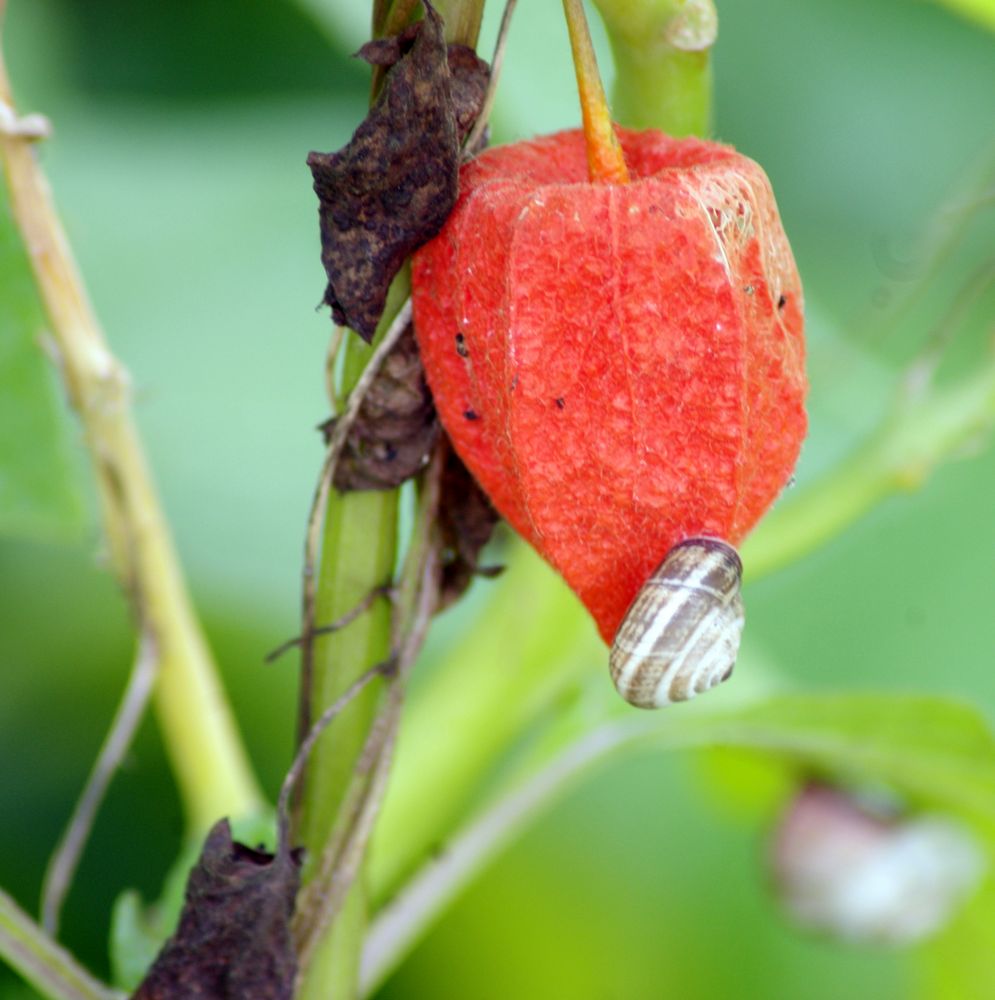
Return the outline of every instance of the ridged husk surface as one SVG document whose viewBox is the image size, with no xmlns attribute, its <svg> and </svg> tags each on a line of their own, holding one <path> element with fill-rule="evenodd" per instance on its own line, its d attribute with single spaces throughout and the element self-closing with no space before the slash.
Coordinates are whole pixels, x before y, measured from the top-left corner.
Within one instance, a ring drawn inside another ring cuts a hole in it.
<svg viewBox="0 0 995 1000">
<path fill-rule="evenodd" d="M 414 256 L 413 290 L 416 333 L 439 415 L 457 451 L 502 515 L 558 570 L 587 606 L 605 639 L 610 640 L 637 591 L 674 544 L 691 535 L 710 535 L 736 543 L 753 527 L 791 476 L 806 428 L 802 289 L 768 180 L 759 166 L 726 145 L 618 130 L 633 181 L 625 186 L 588 183 L 583 134 L 575 130 L 491 150 L 462 168 L 459 201 L 442 232 Z"/>
</svg>

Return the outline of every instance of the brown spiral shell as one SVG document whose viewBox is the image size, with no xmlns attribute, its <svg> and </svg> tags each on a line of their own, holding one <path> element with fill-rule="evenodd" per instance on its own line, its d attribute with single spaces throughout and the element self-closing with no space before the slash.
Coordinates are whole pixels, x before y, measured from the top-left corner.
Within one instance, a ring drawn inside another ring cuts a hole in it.
<svg viewBox="0 0 995 1000">
<path fill-rule="evenodd" d="M 691 698 L 728 678 L 735 664 L 744 622 L 744 611 L 739 591 L 743 567 L 734 547 L 716 538 L 692 537 L 674 546 L 634 599 L 613 641 L 608 665 L 617 691 L 635 707 L 654 708 Z"/>
</svg>

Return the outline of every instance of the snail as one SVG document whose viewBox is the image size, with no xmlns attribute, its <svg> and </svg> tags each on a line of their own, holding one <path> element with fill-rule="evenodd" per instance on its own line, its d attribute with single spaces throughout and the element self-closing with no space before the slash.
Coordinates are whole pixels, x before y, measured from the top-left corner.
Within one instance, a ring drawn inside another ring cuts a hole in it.
<svg viewBox="0 0 995 1000">
<path fill-rule="evenodd" d="M 690 537 L 673 547 L 633 600 L 614 638 L 608 664 L 617 691 L 635 707 L 653 708 L 684 700 L 713 687 L 731 676 L 745 620 L 740 593 L 742 565 L 736 550 L 726 542 L 710 537 Z"/>
</svg>

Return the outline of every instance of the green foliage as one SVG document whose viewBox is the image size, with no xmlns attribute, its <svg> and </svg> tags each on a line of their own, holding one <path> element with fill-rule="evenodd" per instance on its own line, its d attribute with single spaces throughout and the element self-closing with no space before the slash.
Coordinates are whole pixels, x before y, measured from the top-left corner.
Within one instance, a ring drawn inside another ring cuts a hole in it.
<svg viewBox="0 0 995 1000">
<path fill-rule="evenodd" d="M 958 814 L 980 829 L 995 844 L 995 738 L 987 721 L 972 706 L 932 696 L 868 694 L 812 695 L 788 694 L 775 696 L 725 714 L 702 712 L 660 727 L 653 739 L 665 746 L 712 746 L 764 750 L 779 760 L 790 762 L 800 773 L 847 782 L 880 783 L 896 790 L 917 808 L 934 808 Z"/>
<path fill-rule="evenodd" d="M 995 30 L 995 4 L 990 0 L 938 0 L 952 10 L 956 11 L 966 17 L 974 20 L 988 28 Z"/>
<path fill-rule="evenodd" d="M 588 777 L 487 872 L 380 993 L 383 997 L 550 996 L 567 984 L 571 996 L 791 997 L 970 998 L 991 995 L 995 902 L 990 884 L 948 931 L 919 955 L 848 950 L 804 937 L 778 919 L 763 885 L 757 840 L 793 780 L 814 773 L 896 787 L 914 807 L 954 812 L 987 838 L 993 819 L 992 742 L 984 717 L 995 709 L 995 620 L 990 612 L 995 466 L 989 449 L 971 462 L 947 466 L 916 495 L 890 500 L 814 555 L 747 589 L 748 649 L 733 690 L 759 683 L 807 692 L 676 711 L 642 726 L 629 746 L 645 748 Z M 295 682 L 289 665 L 261 668 L 262 653 L 295 630 L 301 534 L 320 449 L 311 427 L 326 415 L 320 379 L 328 318 L 311 314 L 323 286 L 305 152 L 342 145 L 364 111 L 367 81 L 344 58 L 362 39 L 361 4 L 301 0 L 331 39 L 323 57 L 336 66 L 332 97 L 311 53 L 307 71 L 268 102 L 242 73 L 230 73 L 315 28 L 293 5 L 251 5 L 252 31 L 209 29 L 189 35 L 213 56 L 172 88 L 148 77 L 180 43 L 175 34 L 134 33 L 141 19 L 104 18 L 98 39 L 67 0 L 10 1 L 11 69 L 29 103 L 54 117 L 57 137 L 43 152 L 92 292 L 114 347 L 132 369 L 148 449 L 261 774 L 272 795 L 290 754 Z M 918 279 L 915 238 L 942 204 L 962 201 L 965 172 L 991 131 L 970 96 L 990 92 L 991 39 L 937 6 L 897 0 L 763 3 L 721 5 L 715 64 L 717 134 L 762 162 L 772 178 L 806 283 L 813 378 L 812 433 L 798 478 L 812 482 L 876 427 L 905 365 L 969 275 L 991 262 L 991 214 L 972 210 L 975 233 L 931 280 L 937 295 L 888 328 L 885 304 Z M 544 739 L 540 719 L 571 719 L 574 737 L 603 716 L 604 657 L 577 609 L 548 573 L 519 566 L 515 555 L 505 581 L 478 584 L 466 605 L 443 616 L 417 672 L 404 734 L 421 752 L 402 751 L 374 861 L 384 895 L 465 818 L 564 744 Z M 103 732 L 129 651 L 112 587 L 94 582 L 89 547 L 60 552 L 3 542 L 0 614 L 0 660 L 5 670 L 0 747 L 5 773 L 0 883 L 31 900 L 48 851 Z M 105 972 L 106 913 L 124 885 L 154 898 L 181 836 L 162 755 L 145 737 L 116 785 L 68 907 L 65 941 L 91 965 Z M 0 384 L 0 466 L 56 477 L 24 504 L 48 518 L 37 537 L 70 523 L 64 423 L 37 338 L 41 319 L 6 237 L 0 243 L 0 344 L 16 312 L 17 391 Z M 519 5 L 494 128 L 500 140 L 575 125 L 578 117 L 558 5 Z M 748 747 L 751 771 L 720 764 L 735 795 L 662 747 Z M 32 449 L 7 462 L 7 438 L 33 413 Z M 731 821 L 727 803 L 752 794 L 749 822 Z M 975 358 L 987 322 L 980 306 L 967 334 Z M 464 758 L 445 741 L 448 728 L 475 738 Z M 500 10 L 492 0 L 484 27 L 486 51 Z M 894 692 L 933 691 L 965 698 L 963 703 Z M 268 34 L 269 10 L 294 25 Z M 21 996 L 12 980 L 0 979 L 0 996 Z M 911 983 L 920 958 L 929 963 L 921 985 Z M 272 58 L 285 77 L 294 60 Z M 818 695 L 843 688 L 879 693 Z"/>
</svg>

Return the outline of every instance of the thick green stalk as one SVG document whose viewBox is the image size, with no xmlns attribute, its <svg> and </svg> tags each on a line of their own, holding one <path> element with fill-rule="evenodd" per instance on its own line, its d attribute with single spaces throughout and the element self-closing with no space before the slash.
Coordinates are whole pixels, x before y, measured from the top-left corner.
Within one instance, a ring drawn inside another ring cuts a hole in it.
<svg viewBox="0 0 995 1000">
<path fill-rule="evenodd" d="M 676 136 L 709 134 L 711 125 L 712 79 L 709 52 L 717 34 L 717 17 L 712 0 L 595 0 L 606 26 L 615 61 L 616 75 L 612 91 L 613 116 L 618 123 L 633 128 L 656 128 Z"/>
<path fill-rule="evenodd" d="M 434 7 L 442 17 L 445 24 L 446 41 L 475 47 L 479 34 L 485 0 L 435 0 Z"/>
<path fill-rule="evenodd" d="M 397 537 L 397 491 L 338 494 L 333 488 L 327 502 L 315 600 L 315 625 L 336 621 L 354 608 L 375 588 L 389 582 L 395 567 Z M 297 840 L 304 846 L 311 861 L 318 859 L 333 830 L 354 769 L 376 713 L 381 686 L 378 682 L 359 695 L 319 740 L 309 762 L 302 795 Z M 302 692 L 308 703 L 307 719 L 314 720 L 372 665 L 387 658 L 390 652 L 390 607 L 386 599 L 380 599 L 343 630 L 314 640 L 310 692 Z M 355 995 L 359 953 L 365 924 L 365 902 L 362 884 L 357 882 L 302 980 L 300 997 L 347 998 Z M 371 350 L 354 337 L 348 338 L 343 386 L 352 387 L 367 362 Z"/>
<path fill-rule="evenodd" d="M 397 556 L 397 491 L 339 495 L 332 490 L 327 503 L 315 605 L 315 625 L 334 621 L 350 611 L 374 589 L 391 580 Z M 317 744 L 308 767 L 299 815 L 298 838 L 312 860 L 319 858 L 334 829 L 352 775 L 377 713 L 380 684 L 376 684 L 356 699 Z M 315 719 L 369 667 L 390 655 L 391 626 L 388 602 L 380 600 L 348 627 L 314 642 L 309 691 L 301 692 L 309 704 L 303 719 Z M 365 881 L 361 873 L 302 976 L 298 995 L 309 1000 L 347 1000 L 357 994 L 359 961 L 366 924 Z M 435 5 L 445 22 L 447 40 L 475 46 L 484 0 L 441 0 Z M 347 342 L 342 388 L 343 397 L 352 388 L 369 359 L 370 349 L 351 336 Z M 408 287 L 406 279 L 396 282 L 385 315 L 388 324 Z M 374 25 L 390 17 L 390 5 L 374 3 Z M 387 325 L 382 322 L 378 335 L 382 335 Z"/>
</svg>

